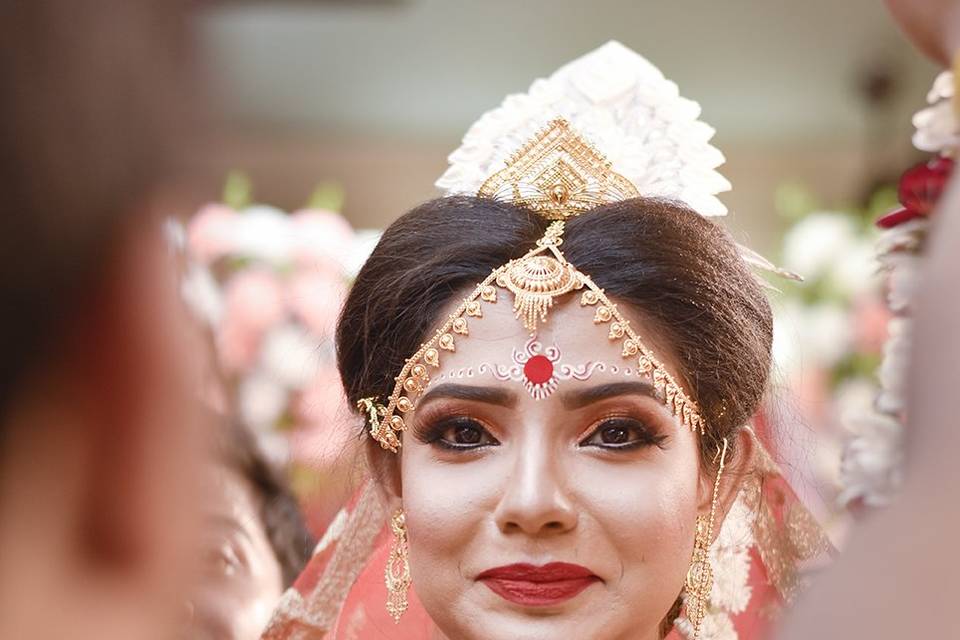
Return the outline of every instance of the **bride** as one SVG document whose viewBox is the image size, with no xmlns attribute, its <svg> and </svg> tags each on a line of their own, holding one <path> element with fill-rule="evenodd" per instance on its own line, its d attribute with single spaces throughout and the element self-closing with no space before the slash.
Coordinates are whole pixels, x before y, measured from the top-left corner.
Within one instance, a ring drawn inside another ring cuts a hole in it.
<svg viewBox="0 0 960 640">
<path fill-rule="evenodd" d="M 764 393 L 771 361 L 772 318 L 765 292 L 751 266 L 762 262 L 710 218 L 726 212 L 714 195 L 729 186 L 715 170 L 724 157 L 708 143 L 713 131 L 697 119 L 700 110 L 642 57 L 613 41 L 534 84 L 528 94 L 513 96 L 473 125 L 438 184 L 446 195 L 415 208 L 391 225 L 359 274 L 344 307 L 336 337 L 343 387 L 364 421 L 370 482 L 335 521 L 297 587 L 286 594 L 265 638 L 526 638 L 657 639 L 676 632 L 690 638 L 749 638 L 800 583 L 799 564 L 830 549 L 819 529 L 789 490 L 750 424 Z"/>
</svg>

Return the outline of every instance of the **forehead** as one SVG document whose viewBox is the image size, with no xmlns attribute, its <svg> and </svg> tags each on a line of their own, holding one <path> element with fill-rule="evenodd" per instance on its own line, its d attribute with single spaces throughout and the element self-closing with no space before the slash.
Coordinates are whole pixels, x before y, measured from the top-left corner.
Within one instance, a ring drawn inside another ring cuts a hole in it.
<svg viewBox="0 0 960 640">
<path fill-rule="evenodd" d="M 204 506 L 209 515 L 234 519 L 239 523 L 248 523 L 253 519 L 259 519 L 260 498 L 249 480 L 233 467 L 220 460 L 206 468 L 207 480 L 204 484 L 205 490 L 202 495 Z"/>
<path fill-rule="evenodd" d="M 457 375 L 464 378 L 468 371 L 479 376 L 478 368 L 485 364 L 509 366 L 538 352 L 554 348 L 558 350 L 551 359 L 560 356 L 556 363 L 576 367 L 592 363 L 603 362 L 607 367 L 594 373 L 590 379 L 597 380 L 623 373 L 624 369 L 630 369 L 636 365 L 636 357 L 624 357 L 622 353 L 622 340 L 609 338 L 610 323 L 594 323 L 595 307 L 580 305 L 578 295 L 569 295 L 557 301 L 548 313 L 546 322 L 540 322 L 535 333 L 526 330 L 514 314 L 512 296 L 508 294 L 500 297 L 496 304 L 484 305 L 482 318 L 468 317 L 468 336 L 457 336 L 455 353 L 445 352 L 438 373 L 441 377 Z M 674 375 L 678 373 L 674 365 L 673 355 L 647 327 L 638 315 L 620 304 L 618 308 L 641 338 Z M 452 312 L 459 303 L 458 299 L 447 312 Z M 617 369 L 611 370 L 610 365 L 616 365 Z"/>
</svg>

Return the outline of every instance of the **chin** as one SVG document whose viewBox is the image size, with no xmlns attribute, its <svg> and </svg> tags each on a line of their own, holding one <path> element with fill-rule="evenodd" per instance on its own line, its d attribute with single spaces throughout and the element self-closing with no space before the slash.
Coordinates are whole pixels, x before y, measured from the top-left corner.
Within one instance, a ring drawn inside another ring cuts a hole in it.
<svg viewBox="0 0 960 640">
<path fill-rule="evenodd" d="M 584 593 L 566 603 L 541 606 L 520 606 L 506 601 L 490 592 L 499 602 L 489 600 L 485 597 L 477 598 L 483 601 L 457 607 L 455 615 L 449 602 L 439 604 L 443 611 L 437 612 L 427 610 L 447 640 L 549 640 L 568 639 L 613 640 L 643 638 L 648 636 L 636 633 L 637 626 L 602 615 L 611 612 L 611 602 L 602 603 Z"/>
</svg>

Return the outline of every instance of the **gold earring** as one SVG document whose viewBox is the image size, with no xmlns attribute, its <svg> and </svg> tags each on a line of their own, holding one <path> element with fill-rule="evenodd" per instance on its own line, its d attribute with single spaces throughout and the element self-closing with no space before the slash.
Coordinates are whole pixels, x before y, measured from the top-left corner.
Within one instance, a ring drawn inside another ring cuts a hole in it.
<svg viewBox="0 0 960 640">
<path fill-rule="evenodd" d="M 411 582 L 408 554 L 409 553 L 405 523 L 405 516 L 403 510 L 399 508 L 391 519 L 391 528 L 393 536 L 393 540 L 385 571 L 385 582 L 388 594 L 386 609 L 395 622 L 399 623 L 400 618 L 408 607 L 407 595 Z"/>
<path fill-rule="evenodd" d="M 693 627 L 693 640 L 698 638 L 701 624 L 705 615 L 708 601 L 713 583 L 713 571 L 709 561 L 708 553 L 710 541 L 709 524 L 705 516 L 699 515 L 696 522 L 696 530 L 695 545 L 690 567 L 687 574 L 685 586 L 686 592 L 686 598 L 685 602 L 687 617 Z"/>
<path fill-rule="evenodd" d="M 686 599 L 685 604 L 688 619 L 693 627 L 693 640 L 698 639 L 702 622 L 705 616 L 713 584 L 713 570 L 709 560 L 709 549 L 713 536 L 713 530 L 718 502 L 718 496 L 721 476 L 723 472 L 728 445 L 726 437 L 723 442 L 718 472 L 715 480 L 709 520 L 701 515 L 697 515 L 695 543 L 691 564 L 685 581 Z"/>
</svg>

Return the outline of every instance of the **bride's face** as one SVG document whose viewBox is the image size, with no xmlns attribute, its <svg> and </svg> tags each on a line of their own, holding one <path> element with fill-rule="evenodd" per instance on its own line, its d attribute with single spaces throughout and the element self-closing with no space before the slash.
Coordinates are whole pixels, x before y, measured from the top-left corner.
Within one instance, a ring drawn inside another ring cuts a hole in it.
<svg viewBox="0 0 960 640">
<path fill-rule="evenodd" d="M 620 353 L 620 340 L 607 340 L 607 325 L 594 325 L 592 307 L 582 308 L 574 295 L 554 308 L 535 336 L 536 344 L 513 316 L 509 301 L 485 306 L 483 319 L 470 319 L 469 337 L 458 337 L 455 352 L 444 355 L 412 417 L 403 443 L 400 472 L 402 505 L 406 514 L 413 586 L 428 612 L 449 639 L 656 638 L 658 626 L 680 592 L 692 554 L 695 517 L 711 499 L 701 480 L 697 440 L 654 395 L 650 379 L 640 375 Z M 676 377 L 670 351 L 651 337 L 639 317 L 631 317 L 631 324 Z M 544 394 L 533 394 L 531 385 L 551 378 L 556 387 Z"/>
</svg>

